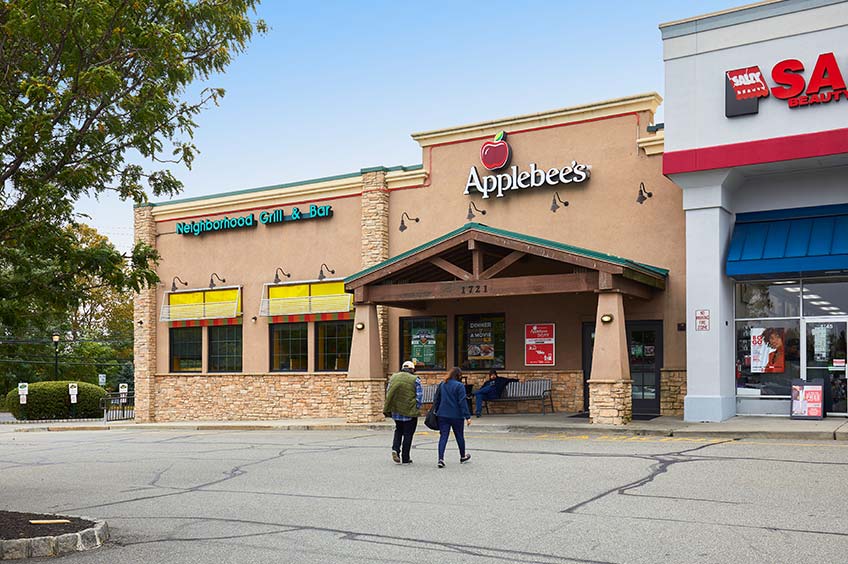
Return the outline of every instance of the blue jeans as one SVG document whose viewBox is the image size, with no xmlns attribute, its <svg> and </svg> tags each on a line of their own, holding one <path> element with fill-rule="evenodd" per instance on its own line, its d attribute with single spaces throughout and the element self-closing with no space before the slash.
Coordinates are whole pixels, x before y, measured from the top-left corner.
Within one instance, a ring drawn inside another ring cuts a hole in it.
<svg viewBox="0 0 848 564">
<path fill-rule="evenodd" d="M 482 409 L 484 400 L 495 399 L 498 397 L 494 389 L 487 389 L 485 390 L 479 390 L 474 392 L 475 400 L 475 407 L 476 405 L 475 414 L 479 417 L 482 413 Z"/>
<path fill-rule="evenodd" d="M 439 427 L 440 435 L 438 449 L 439 460 L 443 460 L 446 447 L 449 436 L 452 429 L 459 448 L 460 456 L 465 456 L 465 450 L 464 427 L 465 420 L 461 418 L 453 418 L 439 417 Z"/>
</svg>

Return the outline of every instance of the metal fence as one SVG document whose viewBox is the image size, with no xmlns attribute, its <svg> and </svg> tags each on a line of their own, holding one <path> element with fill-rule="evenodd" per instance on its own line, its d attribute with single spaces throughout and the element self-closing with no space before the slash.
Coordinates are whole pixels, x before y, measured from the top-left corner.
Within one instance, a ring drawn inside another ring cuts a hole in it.
<svg viewBox="0 0 848 564">
<path fill-rule="evenodd" d="M 100 399 L 100 406 L 103 411 L 103 418 L 104 424 L 111 421 L 128 420 L 134 418 L 134 393 L 111 393 Z"/>
</svg>

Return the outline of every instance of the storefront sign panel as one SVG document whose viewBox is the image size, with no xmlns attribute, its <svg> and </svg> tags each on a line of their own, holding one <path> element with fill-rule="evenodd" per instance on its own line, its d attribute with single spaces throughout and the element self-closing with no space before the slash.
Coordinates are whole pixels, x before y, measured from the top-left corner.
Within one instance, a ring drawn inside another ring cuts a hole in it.
<svg viewBox="0 0 848 564">
<path fill-rule="evenodd" d="M 823 406 L 824 392 L 823 379 L 816 379 L 808 381 L 798 379 L 792 380 L 791 401 L 791 411 L 790 415 L 792 419 L 822 419 L 824 415 Z"/>
<path fill-rule="evenodd" d="M 572 160 L 570 164 L 563 166 L 546 169 L 538 167 L 536 163 L 530 163 L 529 170 L 520 171 L 518 166 L 511 166 L 508 171 L 498 174 L 480 176 L 476 166 L 471 166 L 463 195 L 469 195 L 472 189 L 482 194 L 484 200 L 493 195 L 498 198 L 502 198 L 511 191 L 537 187 L 584 182 L 590 177 L 591 165 Z M 480 155 L 481 162 L 487 170 L 496 171 L 506 168 L 512 155 L 511 149 L 505 138 L 505 132 L 501 131 L 495 137 L 494 141 L 487 141 L 482 145 Z"/>
<path fill-rule="evenodd" d="M 555 323 L 545 323 L 543 324 L 525 324 L 525 366 L 555 366 Z"/>
<path fill-rule="evenodd" d="M 332 205 L 309 204 L 308 207 L 291 207 L 288 212 L 283 208 L 259 212 L 258 217 L 253 213 L 238 217 L 227 217 L 216 219 L 204 219 L 188 222 L 177 222 L 175 228 L 176 234 L 199 236 L 206 233 L 245 229 L 255 227 L 259 224 L 269 225 L 318 219 L 326 219 L 333 216 Z"/>
<path fill-rule="evenodd" d="M 833 103 L 848 98 L 845 81 L 833 52 L 819 54 L 811 71 L 805 76 L 806 69 L 802 61 L 792 58 L 783 60 L 774 65 L 770 73 L 771 81 L 776 86 L 769 87 L 764 74 L 757 65 L 726 71 L 725 76 L 726 85 L 725 112 L 728 118 L 759 113 L 759 98 L 767 99 L 770 95 L 779 100 L 784 100 L 790 109 Z"/>
<path fill-rule="evenodd" d="M 752 327 L 750 336 L 751 368 L 751 373 L 782 373 L 785 371 L 784 328 L 760 328 Z"/>
</svg>

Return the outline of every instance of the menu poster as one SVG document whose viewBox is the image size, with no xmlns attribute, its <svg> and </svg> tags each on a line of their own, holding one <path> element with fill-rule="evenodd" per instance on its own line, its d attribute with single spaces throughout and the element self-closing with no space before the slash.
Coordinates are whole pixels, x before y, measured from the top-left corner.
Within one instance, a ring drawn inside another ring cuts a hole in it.
<svg viewBox="0 0 848 564">
<path fill-rule="evenodd" d="M 435 363 L 436 349 L 435 330 L 431 328 L 416 328 L 412 330 L 412 340 L 411 344 L 412 358 L 416 359 L 417 363 L 432 367 Z"/>
<path fill-rule="evenodd" d="M 467 343 L 467 360 L 494 360 L 493 325 L 493 321 L 475 321 L 468 324 Z"/>
<path fill-rule="evenodd" d="M 551 323 L 543 324 L 525 324 L 525 366 L 555 366 L 555 324 Z"/>
<path fill-rule="evenodd" d="M 793 419 L 822 419 L 824 416 L 823 404 L 824 388 L 822 379 L 815 379 L 807 381 L 799 379 L 793 379 L 791 391 L 791 408 L 790 417 Z"/>
</svg>

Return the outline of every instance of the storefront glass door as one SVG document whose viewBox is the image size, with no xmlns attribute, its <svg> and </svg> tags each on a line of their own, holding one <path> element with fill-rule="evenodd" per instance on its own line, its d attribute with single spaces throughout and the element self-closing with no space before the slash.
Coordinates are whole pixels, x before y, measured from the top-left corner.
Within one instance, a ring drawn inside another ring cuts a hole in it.
<svg viewBox="0 0 848 564">
<path fill-rule="evenodd" d="M 663 363 L 662 350 L 662 321 L 634 321 L 626 323 L 626 327 L 632 386 L 632 405 L 634 414 L 656 415 L 660 414 L 660 376 Z M 588 381 L 590 377 L 595 331 L 595 323 L 584 323 L 583 329 L 584 404 L 588 412 L 589 398 Z"/>
<path fill-rule="evenodd" d="M 846 349 L 846 332 L 848 328 L 848 319 L 842 318 L 828 319 L 805 320 L 806 354 L 805 377 L 807 381 L 821 379 L 824 384 L 824 393 L 825 411 L 831 414 L 848 415 L 848 407 L 846 403 L 846 367 L 848 357 Z"/>
</svg>

